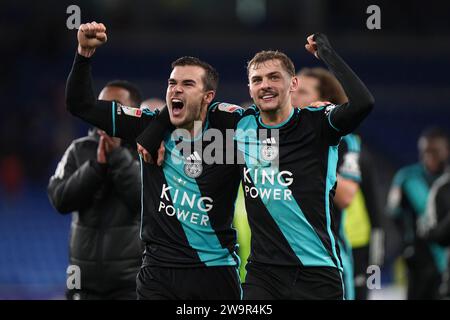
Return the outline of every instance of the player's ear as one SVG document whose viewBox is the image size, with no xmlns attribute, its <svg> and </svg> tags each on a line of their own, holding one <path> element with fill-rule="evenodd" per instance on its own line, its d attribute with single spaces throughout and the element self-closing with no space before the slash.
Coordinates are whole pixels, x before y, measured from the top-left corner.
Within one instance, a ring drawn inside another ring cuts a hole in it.
<svg viewBox="0 0 450 320">
<path fill-rule="evenodd" d="M 292 77 L 290 87 L 290 92 L 293 92 L 297 90 L 299 85 L 299 80 L 297 76 L 293 76 L 295 77 Z"/>
<path fill-rule="evenodd" d="M 207 91 L 204 97 L 205 102 L 209 105 L 213 100 L 215 96 L 215 91 L 211 90 L 210 90 L 208 91 Z"/>
</svg>

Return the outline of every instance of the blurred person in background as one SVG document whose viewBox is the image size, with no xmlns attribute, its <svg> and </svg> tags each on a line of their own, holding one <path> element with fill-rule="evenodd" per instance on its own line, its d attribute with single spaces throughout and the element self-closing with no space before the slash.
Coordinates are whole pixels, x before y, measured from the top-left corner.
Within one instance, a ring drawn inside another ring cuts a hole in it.
<svg viewBox="0 0 450 320">
<path fill-rule="evenodd" d="M 434 242 L 446 248 L 446 255 L 448 260 L 450 241 L 450 167 L 447 167 L 446 172 L 434 182 L 430 189 L 427 205 L 426 214 L 419 220 L 419 232 L 421 237 L 430 242 Z M 440 287 L 440 295 L 445 299 L 450 299 L 450 285 L 449 264 L 447 259 L 447 268 L 443 274 L 442 283 Z"/>
<path fill-rule="evenodd" d="M 442 277 L 447 268 L 447 259 L 445 249 L 431 238 L 425 238 L 420 235 L 420 221 L 424 218 L 429 193 L 431 186 L 445 170 L 448 165 L 449 155 L 449 149 L 448 138 L 445 132 L 439 128 L 431 128 L 424 131 L 419 138 L 418 143 L 420 162 L 400 169 L 394 177 L 388 199 L 388 212 L 395 222 L 403 238 L 403 257 L 406 263 L 408 284 L 407 295 L 408 299 L 436 299 L 440 298 L 439 289 Z"/>
<path fill-rule="evenodd" d="M 161 110 L 165 105 L 165 101 L 161 99 L 157 98 L 147 98 L 149 99 L 145 99 L 140 105 L 140 108 L 143 109 L 149 109 L 150 111 Z"/>
<path fill-rule="evenodd" d="M 73 212 L 71 228 L 70 249 L 70 264 L 78 266 L 81 272 L 81 289 L 67 290 L 66 297 L 71 300 L 86 299 L 136 299 L 136 279 L 142 260 L 143 244 L 139 237 L 140 223 L 140 193 L 141 189 L 139 163 L 134 148 L 117 138 L 112 138 L 99 129 L 92 128 L 87 136 L 73 141 L 66 151 L 58 165 L 55 173 L 50 179 L 48 190 L 50 201 L 57 211 L 63 214 Z M 104 87 L 98 98 L 117 102 L 138 108 L 141 102 L 141 94 L 135 85 L 125 81 L 111 81 Z"/>
<path fill-rule="evenodd" d="M 359 164 L 362 180 L 361 178 L 360 186 L 350 204 L 345 211 L 344 227 L 344 232 L 352 249 L 354 269 L 355 300 L 368 300 L 368 288 L 367 284 L 368 270 L 369 265 L 375 265 L 381 267 L 384 263 L 385 241 L 385 233 L 382 222 L 382 190 L 377 175 L 373 153 L 365 143 L 357 137 L 360 145 Z"/>
<path fill-rule="evenodd" d="M 359 165 L 359 156 L 360 148 L 358 139 L 353 133 L 342 137 L 338 150 L 337 181 L 336 193 L 334 197 L 336 229 L 344 271 L 345 296 L 346 300 L 354 300 L 354 295 L 353 270 L 352 251 L 344 232 L 343 228 L 345 216 L 345 210 L 350 204 L 359 188 L 361 177 Z M 331 72 L 323 68 L 304 68 L 298 74 L 299 82 L 299 86 L 292 96 L 292 105 L 304 108 L 313 105 L 321 106 L 325 104 L 342 104 L 347 103 L 348 99 L 343 88 Z"/>
<path fill-rule="evenodd" d="M 360 137 L 356 134 L 350 134 L 342 139 L 339 148 L 338 179 L 336 194 L 334 199 L 336 210 L 338 226 L 337 227 L 341 241 L 342 257 L 344 261 L 344 276 L 347 286 L 346 299 L 367 300 L 367 268 L 370 263 L 381 265 L 383 260 L 384 237 L 380 221 L 381 214 L 380 205 L 380 191 L 375 176 L 373 162 L 368 149 L 361 142 Z M 327 103 L 340 104 L 346 102 L 347 98 L 340 83 L 328 70 L 321 68 L 304 68 L 298 73 L 299 87 L 293 94 L 293 104 L 302 107 Z"/>
</svg>

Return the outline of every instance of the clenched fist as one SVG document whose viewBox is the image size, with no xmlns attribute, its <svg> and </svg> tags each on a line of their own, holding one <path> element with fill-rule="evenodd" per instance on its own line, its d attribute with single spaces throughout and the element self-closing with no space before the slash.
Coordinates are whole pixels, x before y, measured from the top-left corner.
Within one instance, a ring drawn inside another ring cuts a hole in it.
<svg viewBox="0 0 450 320">
<path fill-rule="evenodd" d="M 307 37 L 307 43 L 305 46 L 306 50 L 315 56 L 317 57 L 315 58 L 321 59 L 321 55 L 328 52 L 328 53 L 333 51 L 333 49 L 326 35 L 321 33 L 316 33 Z"/>
<path fill-rule="evenodd" d="M 106 28 L 103 23 L 98 23 L 94 22 L 83 24 L 81 24 L 77 34 L 78 44 L 78 53 L 83 56 L 87 57 L 91 57 L 94 53 L 96 48 L 103 44 L 107 41 Z"/>
</svg>

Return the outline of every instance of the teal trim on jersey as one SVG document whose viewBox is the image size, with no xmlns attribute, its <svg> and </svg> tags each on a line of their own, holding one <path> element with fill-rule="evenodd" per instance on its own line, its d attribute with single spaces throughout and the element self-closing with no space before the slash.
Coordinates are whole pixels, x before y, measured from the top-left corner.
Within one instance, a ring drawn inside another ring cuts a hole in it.
<svg viewBox="0 0 450 320">
<path fill-rule="evenodd" d="M 283 126 L 290 121 L 292 117 L 294 114 L 295 108 L 292 108 L 292 109 L 288 118 L 279 124 L 273 125 L 272 126 L 264 124 L 262 121 L 261 116 L 258 117 L 258 120 L 261 125 L 266 128 L 270 129 L 274 129 L 279 128 Z"/>
<path fill-rule="evenodd" d="M 346 179 L 347 179 L 357 182 L 357 183 L 361 183 L 362 181 L 361 177 L 359 176 L 349 174 L 345 173 L 339 173 L 340 176 Z"/>
<path fill-rule="evenodd" d="M 208 106 L 208 112 L 212 111 L 212 109 L 217 107 L 220 102 L 214 102 Z"/>
<path fill-rule="evenodd" d="M 237 259 L 239 264 L 238 268 L 240 268 L 241 264 L 241 260 L 239 255 L 238 252 L 240 250 L 238 250 L 240 246 L 238 242 L 236 242 L 235 247 L 235 251 L 233 252 L 235 255 Z M 238 197 L 239 192 L 239 188 L 238 188 L 235 193 L 235 198 L 233 206 L 232 211 L 234 213 L 236 212 L 236 204 Z M 233 224 L 234 220 L 234 214 L 233 215 L 233 219 L 232 219 L 230 227 L 233 231 L 234 230 L 236 236 L 236 240 L 237 240 L 239 235 L 238 232 L 237 228 L 235 228 Z"/>
<path fill-rule="evenodd" d="M 416 215 L 416 219 L 420 219 L 425 215 L 429 192 L 430 187 L 426 180 L 426 176 L 427 174 L 422 164 L 418 163 L 400 169 L 395 176 L 393 181 L 393 185 L 402 188 L 402 191 L 406 196 Z M 447 268 L 448 257 L 445 249 L 437 244 L 431 243 L 429 246 L 435 265 L 442 274 Z M 400 212 L 401 212 L 401 208 L 393 208 Z M 416 232 L 411 227 L 410 233 Z M 410 237 L 413 238 L 412 234 Z"/>
<path fill-rule="evenodd" d="M 332 251 L 335 258 L 337 262 L 337 267 L 342 271 L 342 265 L 340 264 L 340 260 L 338 255 L 336 251 L 336 241 L 332 232 L 331 227 L 330 199 L 330 192 L 336 182 L 337 178 L 336 174 L 337 170 L 338 154 L 338 146 L 330 146 L 328 154 L 328 165 L 326 181 L 325 200 L 326 219 L 327 231 L 331 241 Z"/>
<path fill-rule="evenodd" d="M 240 257 L 235 250 L 232 254 L 232 255 L 237 262 L 236 268 L 239 276 L 239 280 L 240 278 L 239 272 L 241 265 L 241 261 Z"/>
<path fill-rule="evenodd" d="M 356 135 L 352 134 L 348 134 L 348 135 L 343 136 L 341 141 L 345 142 L 347 146 L 347 152 L 360 153 L 360 142 Z M 361 175 L 356 175 L 343 172 L 339 172 L 339 175 L 347 179 L 354 181 L 360 184 L 362 180 Z"/>
<path fill-rule="evenodd" d="M 392 188 L 399 188 L 402 194 L 406 196 L 408 200 L 412 199 L 411 204 L 417 216 L 422 216 L 425 210 L 426 200 L 428 196 L 429 188 L 425 180 L 425 171 L 423 167 L 420 163 L 418 163 L 400 169 L 395 175 L 392 181 Z M 398 202 L 395 207 L 391 207 L 390 210 L 391 215 L 397 217 L 403 215 L 403 209 Z M 420 199 L 414 199 L 417 195 Z"/>
<path fill-rule="evenodd" d="M 353 142 L 355 145 L 355 152 L 361 152 L 361 142 L 358 136 L 353 134 L 350 134 L 351 139 L 352 137 Z"/>
<path fill-rule="evenodd" d="M 314 112 L 317 111 L 322 111 L 327 106 L 322 106 L 324 107 L 307 107 L 303 109 L 306 109 Z M 332 110 L 328 115 L 328 121 L 331 127 L 338 132 L 340 132 L 340 130 L 332 124 L 331 120 L 331 116 Z"/>
<path fill-rule="evenodd" d="M 178 195 L 178 200 L 182 197 L 184 192 L 188 195 L 190 199 L 195 199 L 195 204 L 193 209 L 187 204 L 178 203 L 173 205 L 175 209 L 175 213 L 172 218 L 178 219 L 183 229 L 190 246 L 196 251 L 201 261 L 207 266 L 236 266 L 236 261 L 230 253 L 227 248 L 223 248 L 210 222 L 206 226 L 201 224 L 202 215 L 207 215 L 209 214 L 198 209 L 197 202 L 202 196 L 198 186 L 196 180 L 187 176 L 184 172 L 184 159 L 172 140 L 168 137 L 165 139 L 166 151 L 165 161 L 163 167 L 163 171 L 167 185 L 172 188 L 169 190 L 172 202 Z M 186 211 L 199 213 L 198 224 L 191 223 L 186 219 L 181 218 Z M 177 157 L 177 164 L 172 160 Z M 177 188 L 181 183 L 183 188 Z M 175 194 L 178 189 L 179 195 Z"/>
<path fill-rule="evenodd" d="M 421 176 L 425 174 L 424 168 L 423 168 L 422 164 L 418 163 L 411 165 L 402 168 L 398 170 L 393 179 L 393 185 L 401 187 L 406 180 L 413 176 Z"/>
<path fill-rule="evenodd" d="M 259 108 L 255 105 L 257 104 L 253 104 L 251 105 L 246 109 L 253 109 L 257 115 L 258 114 L 260 113 Z"/>
<path fill-rule="evenodd" d="M 254 170 L 269 172 L 274 171 L 274 177 L 279 172 L 279 168 L 255 161 L 259 157 L 246 149 L 255 150 L 250 146 L 257 145 L 256 151 L 259 155 L 262 146 L 257 139 L 256 135 L 256 131 L 258 127 L 256 117 L 252 116 L 246 116 L 239 121 L 237 128 L 239 129 L 238 134 L 235 138 L 238 144 L 238 149 L 243 153 L 244 159 L 248 169 L 250 169 L 249 175 L 252 180 L 255 187 L 259 190 L 259 198 L 274 221 L 297 257 L 304 266 L 319 266 L 336 267 L 333 261 L 316 232 L 306 218 L 300 207 L 292 195 L 288 199 L 280 198 L 280 200 L 275 200 L 270 196 L 275 189 L 279 189 L 281 195 L 285 195 L 286 191 L 290 192 L 287 186 L 281 185 L 276 177 L 273 184 L 261 184 L 261 179 L 258 179 L 258 183 L 253 182 L 256 181 Z M 255 135 L 249 135 L 249 132 L 254 132 Z M 248 201 L 256 201 L 251 198 Z"/>
<path fill-rule="evenodd" d="M 354 152 L 358 152 L 359 153 L 361 149 L 360 147 L 360 143 L 356 135 L 352 134 L 348 134 L 348 135 L 342 137 L 342 141 L 343 140 L 347 143 L 348 149 L 348 151 Z"/>
<path fill-rule="evenodd" d="M 143 113 L 150 116 L 154 116 L 156 113 L 157 112 L 151 111 L 151 110 L 147 108 L 143 108 L 142 110 L 141 108 L 142 113 Z"/>
<path fill-rule="evenodd" d="M 321 107 L 309 107 L 303 108 L 308 110 L 310 111 L 313 111 L 314 112 L 323 110 L 325 107 L 325 106 Z"/>
<path fill-rule="evenodd" d="M 425 213 L 426 205 L 429 192 L 429 187 L 423 175 L 417 175 L 410 178 L 405 181 L 403 187 L 404 192 L 418 217 L 422 217 Z"/>
<path fill-rule="evenodd" d="M 334 126 L 331 120 L 331 117 L 332 111 L 328 114 L 327 119 L 328 117 L 328 121 L 331 127 L 338 132 L 340 132 L 340 128 L 339 130 L 336 126 Z"/>
<path fill-rule="evenodd" d="M 434 243 L 430 243 L 432 244 L 429 244 L 430 250 L 434 259 L 435 264 L 440 273 L 442 274 L 447 270 L 448 266 L 448 257 L 446 248 Z"/>
<path fill-rule="evenodd" d="M 340 251 L 340 255 L 342 260 L 343 266 L 343 274 L 344 290 L 344 294 L 345 300 L 355 300 L 354 272 L 353 268 L 354 268 L 351 248 L 349 248 L 339 240 L 338 242 Z"/>
<path fill-rule="evenodd" d="M 116 129 L 115 113 L 116 113 L 115 107 L 116 105 L 115 101 L 112 101 L 112 106 L 111 104 L 112 110 L 112 136 L 115 137 Z"/>
<path fill-rule="evenodd" d="M 140 226 L 140 230 L 139 235 L 141 240 L 143 240 L 142 236 L 143 222 L 143 213 L 144 209 L 143 200 L 143 164 L 142 157 L 139 153 L 140 169 L 140 179 L 141 189 L 140 200 L 141 208 L 140 213 L 141 217 Z"/>
<path fill-rule="evenodd" d="M 240 300 L 243 300 L 243 291 L 241 279 L 240 274 L 241 260 L 239 256 L 236 252 L 233 252 L 233 255 L 235 259 L 236 259 L 238 264 L 237 265 L 235 268 L 237 275 L 239 283 L 240 293 Z"/>
<path fill-rule="evenodd" d="M 345 300 L 355 300 L 354 270 L 354 265 L 351 246 L 345 234 L 344 226 L 344 222 L 346 218 L 347 213 L 345 209 L 342 212 L 341 217 L 340 228 L 339 232 L 340 238 L 338 241 L 343 268 L 344 295 Z"/>
<path fill-rule="evenodd" d="M 240 300 L 243 300 L 243 291 L 242 284 L 240 278 L 240 274 L 239 272 L 240 268 L 237 268 L 235 269 L 236 271 L 239 283 L 240 296 Z"/>
</svg>

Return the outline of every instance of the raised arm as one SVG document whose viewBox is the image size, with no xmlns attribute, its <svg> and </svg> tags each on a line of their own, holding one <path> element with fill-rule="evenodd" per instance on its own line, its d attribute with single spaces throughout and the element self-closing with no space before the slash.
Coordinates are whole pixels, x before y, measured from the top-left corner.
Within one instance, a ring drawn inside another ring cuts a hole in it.
<svg viewBox="0 0 450 320">
<path fill-rule="evenodd" d="M 342 86 L 348 98 L 348 102 L 335 108 L 329 115 L 330 124 L 343 135 L 347 134 L 353 131 L 371 111 L 374 106 L 374 99 L 372 95 L 364 84 L 354 72 L 336 52 L 332 47 L 326 36 L 320 33 L 317 33 L 308 37 L 305 48 L 326 64 L 329 69 L 335 76 Z"/>
<path fill-rule="evenodd" d="M 112 102 L 108 101 L 98 101 L 95 95 L 92 82 L 91 67 L 91 63 L 90 59 L 98 47 L 105 43 L 107 38 L 105 25 L 94 23 L 81 24 L 77 34 L 78 42 L 78 47 L 74 62 L 66 84 L 66 104 L 68 111 L 87 122 L 100 128 L 112 134 L 111 117 Z"/>
<path fill-rule="evenodd" d="M 134 143 L 134 140 L 150 121 L 156 113 L 148 111 L 121 105 L 118 101 L 111 101 L 97 100 L 93 89 L 91 69 L 91 58 L 98 47 L 106 42 L 106 29 L 103 24 L 94 22 L 81 25 L 77 35 L 78 39 L 78 47 L 74 62 L 66 84 L 66 101 L 67 109 L 74 115 L 93 125 L 106 131 L 108 135 L 118 137 Z"/>
</svg>

